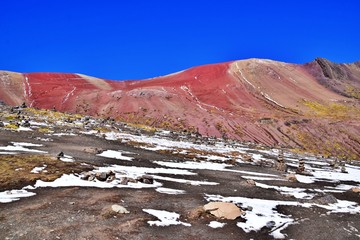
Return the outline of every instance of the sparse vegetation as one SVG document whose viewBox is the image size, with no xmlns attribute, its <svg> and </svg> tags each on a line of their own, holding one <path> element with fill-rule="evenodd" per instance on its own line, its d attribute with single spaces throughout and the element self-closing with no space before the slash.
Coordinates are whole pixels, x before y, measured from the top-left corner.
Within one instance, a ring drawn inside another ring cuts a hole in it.
<svg viewBox="0 0 360 240">
<path fill-rule="evenodd" d="M 46 155 L 32 155 L 22 154 L 20 155 L 0 155 L 0 174 L 1 178 L 0 187 L 0 191 L 8 189 L 14 189 L 25 186 L 30 184 L 34 184 L 36 180 L 52 181 L 60 177 L 62 174 L 77 173 L 88 170 L 90 170 L 89 167 L 84 166 L 79 163 L 72 163 L 64 162 L 60 161 L 53 157 Z M 36 167 L 43 166 L 46 165 L 45 171 L 38 173 L 31 173 L 31 170 Z"/>
<path fill-rule="evenodd" d="M 345 90 L 346 93 L 350 96 L 357 99 L 360 99 L 360 89 L 349 85 Z"/>
<path fill-rule="evenodd" d="M 352 106 L 348 106 L 338 103 L 332 102 L 334 103 L 322 104 L 317 102 L 311 101 L 303 100 L 303 104 L 311 109 L 314 114 L 321 117 L 328 117 L 340 119 L 343 119 L 351 117 L 351 118 L 356 117 L 360 117 L 360 110 L 357 108 Z"/>
<path fill-rule="evenodd" d="M 11 123 L 6 125 L 5 124 L 5 128 L 9 129 L 13 129 L 14 130 L 19 128 L 19 126 L 13 123 Z"/>
</svg>

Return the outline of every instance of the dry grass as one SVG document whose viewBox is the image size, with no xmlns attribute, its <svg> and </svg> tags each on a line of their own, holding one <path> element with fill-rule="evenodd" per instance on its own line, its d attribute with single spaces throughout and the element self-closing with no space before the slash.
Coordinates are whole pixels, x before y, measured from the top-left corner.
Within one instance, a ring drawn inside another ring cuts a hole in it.
<svg viewBox="0 0 360 240">
<path fill-rule="evenodd" d="M 311 109 L 311 110 L 316 116 L 321 117 L 329 117 L 337 119 L 358 118 L 360 118 L 360 110 L 357 108 L 353 106 L 349 106 L 338 103 L 333 103 L 323 104 L 316 102 L 305 100 L 301 102 L 306 106 Z"/>
<path fill-rule="evenodd" d="M 34 184 L 36 180 L 52 181 L 58 178 L 64 174 L 74 173 L 78 173 L 84 171 L 90 170 L 89 167 L 86 167 L 77 163 L 72 163 L 64 162 L 60 161 L 53 157 L 46 155 L 25 155 L 0 155 L 0 191 L 8 189 L 21 188 L 25 186 L 30 184 Z M 40 167 L 46 165 L 47 167 L 43 170 L 47 170 L 39 173 L 31 173 L 31 170 L 36 167 Z"/>
</svg>

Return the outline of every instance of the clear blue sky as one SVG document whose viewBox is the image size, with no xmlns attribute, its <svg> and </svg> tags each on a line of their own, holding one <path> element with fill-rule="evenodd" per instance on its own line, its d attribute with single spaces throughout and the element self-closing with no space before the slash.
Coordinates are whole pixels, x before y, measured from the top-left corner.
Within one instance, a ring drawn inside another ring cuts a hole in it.
<svg viewBox="0 0 360 240">
<path fill-rule="evenodd" d="M 229 0 L 135 0 L 104 0 L 100 1 L 84 0 L 2 0 L 0 12 L 0 69 L 22 72 L 75 72 L 110 79 L 141 79 L 163 75 L 199 65 L 256 57 L 296 63 L 310 62 L 316 57 L 324 57 L 336 62 L 352 62 L 360 60 L 360 0 L 326 1 L 306 0 L 300 1 L 282 0 L 253 1 Z"/>
</svg>

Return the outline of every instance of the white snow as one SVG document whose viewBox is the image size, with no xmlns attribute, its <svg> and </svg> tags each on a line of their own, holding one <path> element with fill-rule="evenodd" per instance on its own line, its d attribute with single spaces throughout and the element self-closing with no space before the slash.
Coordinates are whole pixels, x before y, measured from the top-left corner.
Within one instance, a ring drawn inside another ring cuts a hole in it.
<svg viewBox="0 0 360 240">
<path fill-rule="evenodd" d="M 39 147 L 44 145 L 41 144 L 37 144 L 26 142 L 10 142 L 15 146 L 30 147 Z"/>
<path fill-rule="evenodd" d="M 42 172 L 47 166 L 48 165 L 43 165 L 45 166 L 37 167 L 36 167 L 31 170 L 31 173 L 35 173 L 36 174 Z"/>
<path fill-rule="evenodd" d="M 306 184 L 314 183 L 316 179 L 317 178 L 315 178 L 311 176 L 301 175 L 297 174 L 295 175 L 298 182 L 303 183 L 308 183 Z"/>
<path fill-rule="evenodd" d="M 227 167 L 233 166 L 231 165 L 222 163 L 204 162 L 206 161 L 196 162 L 191 161 L 181 162 L 171 162 L 159 161 L 155 161 L 153 162 L 157 164 L 163 166 L 175 168 L 193 169 L 197 169 L 216 170 L 223 170 Z"/>
<path fill-rule="evenodd" d="M 345 213 L 356 214 L 360 213 L 360 206 L 355 202 L 340 200 L 336 203 L 327 205 L 323 205 L 314 203 L 302 203 L 295 201 L 284 201 L 261 199 L 241 197 L 225 197 L 218 195 L 206 195 L 207 201 L 216 201 L 231 202 L 239 204 L 244 209 L 252 206 L 252 210 L 246 210 L 246 214 L 244 217 L 247 222 L 239 222 L 236 224 L 246 232 L 257 231 L 266 226 L 270 229 L 270 234 L 275 238 L 284 238 L 287 236 L 280 232 L 285 229 L 289 225 L 294 223 L 294 219 L 287 215 L 282 214 L 276 211 L 276 207 L 280 205 L 285 206 L 293 206 L 309 208 L 315 206 L 329 210 L 329 213 Z"/>
<path fill-rule="evenodd" d="M 73 94 L 76 89 L 76 88 L 74 85 L 73 88 L 63 99 L 62 104 L 63 104 L 68 100 L 71 95 L 73 95 Z"/>
<path fill-rule="evenodd" d="M 349 172 L 348 173 L 344 173 L 326 170 L 323 170 L 319 169 L 316 171 L 312 172 L 313 176 L 318 179 L 326 180 L 331 181 L 352 181 L 359 182 L 360 184 L 360 169 L 352 168 L 349 167 L 345 169 Z"/>
<path fill-rule="evenodd" d="M 277 178 L 268 177 L 254 176 L 240 176 L 245 179 L 249 179 L 263 181 L 285 181 L 285 179 Z"/>
<path fill-rule="evenodd" d="M 173 189 L 169 188 L 159 187 L 160 188 L 156 188 L 155 190 L 160 193 L 168 194 L 173 195 L 181 194 L 185 194 L 185 191 L 183 190 Z"/>
<path fill-rule="evenodd" d="M 308 189 L 304 188 L 296 188 L 281 186 L 274 186 L 261 183 L 255 182 L 255 184 L 258 188 L 259 187 L 266 189 L 273 189 L 279 191 L 281 194 L 294 196 L 295 198 L 300 199 L 312 199 L 314 196 L 314 194 L 311 194 L 304 192 Z"/>
<path fill-rule="evenodd" d="M 24 147 L 25 146 L 43 146 L 40 144 L 22 143 L 13 142 L 13 146 L 10 145 L 6 146 L 0 146 L 0 150 L 5 151 L 15 151 L 26 152 L 43 153 L 48 153 L 45 151 L 37 150 Z"/>
<path fill-rule="evenodd" d="M 166 210 L 164 210 L 144 209 L 143 210 L 143 211 L 154 216 L 158 218 L 160 220 L 152 221 L 148 221 L 149 225 L 151 226 L 155 225 L 156 226 L 163 226 L 178 225 L 191 226 L 191 224 L 183 222 L 177 220 L 180 216 L 178 213 L 165 211 Z"/>
<path fill-rule="evenodd" d="M 0 155 L 14 155 L 18 153 L 15 152 L 4 152 L 0 151 Z"/>
<path fill-rule="evenodd" d="M 209 227 L 214 228 L 221 228 L 225 226 L 226 224 L 227 223 L 223 223 L 216 221 L 211 221 L 208 225 Z"/>
<path fill-rule="evenodd" d="M 15 130 L 19 131 L 33 131 L 31 128 L 25 127 L 20 126 L 20 127 Z"/>
<path fill-rule="evenodd" d="M 113 187 L 122 188 L 133 188 L 137 189 L 142 188 L 154 188 L 162 186 L 162 184 L 158 182 L 154 181 L 154 183 L 152 184 L 147 184 L 139 182 L 133 183 L 129 182 L 127 185 L 119 184 L 119 180 L 115 180 L 111 182 L 93 181 L 82 180 L 79 176 L 76 176 L 72 174 L 64 174 L 59 178 L 52 182 L 45 182 L 41 180 L 37 180 L 35 186 L 34 185 L 35 188 L 42 187 L 72 187 L 77 186 L 82 187 L 86 187 L 109 188 L 115 188 Z"/>
<path fill-rule="evenodd" d="M 35 193 L 26 191 L 27 190 L 7 190 L 9 191 L 0 192 L 0 203 L 7 203 L 19 200 L 20 198 L 33 196 L 36 195 Z"/>
<path fill-rule="evenodd" d="M 68 155 L 64 155 L 64 157 L 61 157 L 58 159 L 64 162 L 74 162 L 75 160 L 72 156 Z"/>
<path fill-rule="evenodd" d="M 191 180 L 183 179 L 168 177 L 159 176 L 155 175 L 150 175 L 155 179 L 166 181 L 176 182 L 181 183 L 188 184 L 196 186 L 205 185 L 217 185 L 220 183 L 205 181 L 201 181 Z"/>
<path fill-rule="evenodd" d="M 134 159 L 131 157 L 121 155 L 124 153 L 120 151 L 108 150 L 107 150 L 101 153 L 102 154 L 97 154 L 97 156 L 99 156 L 109 158 L 119 159 L 120 160 L 131 161 Z"/>
<path fill-rule="evenodd" d="M 281 225 L 282 226 L 291 224 L 295 221 L 291 217 L 280 213 L 275 210 L 277 205 L 290 205 L 295 206 L 299 204 L 297 202 L 285 201 L 281 201 L 260 199 L 240 197 L 224 197 L 217 195 L 207 195 L 207 201 L 218 201 L 239 203 L 244 208 L 250 207 L 254 208 L 250 211 L 246 210 L 246 214 L 242 217 L 246 219 L 246 222 L 239 222 L 236 224 L 246 232 L 254 231 L 258 231 L 263 227 L 267 226 L 274 231 L 270 234 L 274 237 L 279 238 L 285 238 L 285 235 L 281 233 Z M 278 228 L 280 229 L 274 230 Z"/>
<path fill-rule="evenodd" d="M 226 167 L 230 167 L 233 166 L 228 164 L 222 163 L 216 163 L 203 161 L 197 162 L 190 161 L 180 162 L 171 162 L 159 161 L 155 161 L 153 162 L 159 165 L 176 168 L 191 169 L 200 169 L 209 170 L 226 171 L 230 172 L 243 173 L 258 176 L 278 177 L 277 176 L 277 175 L 262 173 L 247 171 L 236 170 L 230 169 L 226 169 Z"/>
<path fill-rule="evenodd" d="M 49 124 L 45 122 L 39 122 L 33 121 L 29 121 L 30 125 L 33 126 L 45 126 L 43 127 L 48 126 L 49 126 Z"/>
<path fill-rule="evenodd" d="M 72 133 L 54 133 L 50 135 L 57 136 L 76 136 L 76 134 Z"/>
<path fill-rule="evenodd" d="M 196 175 L 196 173 L 191 172 L 187 170 L 178 169 L 164 168 L 151 168 L 145 167 L 129 166 L 115 165 L 111 165 L 113 166 L 105 167 L 100 167 L 99 166 L 98 171 L 103 172 L 111 171 L 119 173 L 123 173 L 129 176 L 131 176 L 135 177 L 140 175 L 149 174 L 154 174 L 158 173 L 162 174 L 183 175 Z"/>
</svg>

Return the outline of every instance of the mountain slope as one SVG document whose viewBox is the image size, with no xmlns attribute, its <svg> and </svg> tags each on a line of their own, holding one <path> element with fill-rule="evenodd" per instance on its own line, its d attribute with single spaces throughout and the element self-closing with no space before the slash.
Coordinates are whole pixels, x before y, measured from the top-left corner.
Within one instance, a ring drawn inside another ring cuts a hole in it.
<svg viewBox="0 0 360 240">
<path fill-rule="evenodd" d="M 192 132 L 197 132 L 203 135 L 229 138 L 271 145 L 291 146 L 328 155 L 345 156 L 358 159 L 360 155 L 360 118 L 359 98 L 360 91 L 360 62 L 349 64 L 336 64 L 320 58 L 305 65 L 283 63 L 269 60 L 252 59 L 201 66 L 165 76 L 139 81 L 108 81 L 79 74 L 37 73 L 22 74 L 6 72 L 0 72 L 0 98 L 9 104 L 18 105 L 24 102 L 33 107 L 52 109 L 101 117 L 110 117 L 129 122 Z"/>
</svg>

